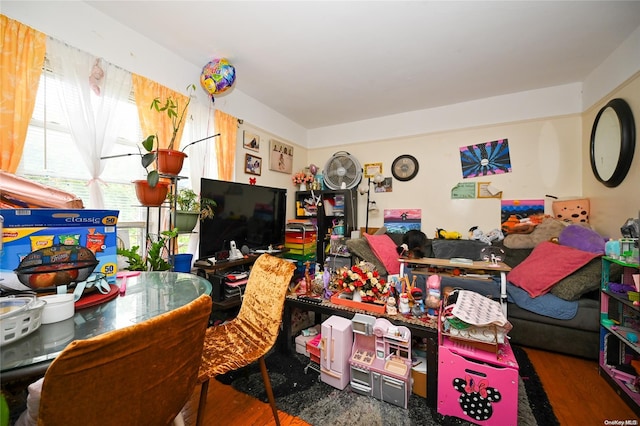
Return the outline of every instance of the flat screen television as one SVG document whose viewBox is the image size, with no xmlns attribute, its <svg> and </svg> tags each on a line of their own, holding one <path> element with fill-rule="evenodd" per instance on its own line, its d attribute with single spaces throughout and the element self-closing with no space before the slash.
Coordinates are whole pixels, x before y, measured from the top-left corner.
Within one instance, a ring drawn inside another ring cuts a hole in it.
<svg viewBox="0 0 640 426">
<path fill-rule="evenodd" d="M 287 191 L 285 189 L 201 178 L 201 197 L 213 199 L 216 203 L 214 218 L 204 220 L 200 223 L 199 244 L 199 259 L 214 257 L 217 253 L 230 250 L 230 241 L 235 241 L 236 247 L 240 250 L 244 245 L 250 250 L 262 250 L 284 244 L 286 220 Z"/>
</svg>

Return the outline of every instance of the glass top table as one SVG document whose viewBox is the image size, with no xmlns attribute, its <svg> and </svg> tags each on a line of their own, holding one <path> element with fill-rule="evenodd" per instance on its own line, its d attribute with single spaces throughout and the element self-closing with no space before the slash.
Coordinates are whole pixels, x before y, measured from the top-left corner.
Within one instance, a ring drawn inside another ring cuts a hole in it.
<svg viewBox="0 0 640 426">
<path fill-rule="evenodd" d="M 34 332 L 14 342 L 4 345 L 0 348 L 2 381 L 29 376 L 43 375 L 51 361 L 73 340 L 90 338 L 114 330 L 120 329 L 141 322 L 185 305 L 196 299 L 203 294 L 210 294 L 212 289 L 211 284 L 205 279 L 194 274 L 171 272 L 141 272 L 140 275 L 127 277 L 125 293 L 98 305 L 76 310 L 73 317 L 57 323 L 43 324 Z"/>
</svg>

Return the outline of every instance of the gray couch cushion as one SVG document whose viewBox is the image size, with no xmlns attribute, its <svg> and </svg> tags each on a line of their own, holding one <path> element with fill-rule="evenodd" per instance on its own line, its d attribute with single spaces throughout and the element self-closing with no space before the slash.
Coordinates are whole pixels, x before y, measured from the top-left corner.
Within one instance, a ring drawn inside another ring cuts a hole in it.
<svg viewBox="0 0 640 426">
<path fill-rule="evenodd" d="M 602 261 L 599 257 L 594 259 L 584 266 L 570 275 L 566 277 L 552 287 L 550 292 L 560 298 L 567 300 L 577 300 L 585 294 L 595 290 L 598 290 L 600 286 L 602 266 Z M 619 282 L 622 272 L 622 266 L 613 263 L 610 268 L 610 282 Z"/>
<path fill-rule="evenodd" d="M 433 239 L 431 242 L 433 253 L 435 258 L 449 259 L 454 258 L 465 258 L 477 261 L 481 260 L 481 249 L 491 246 L 476 240 L 457 240 Z"/>
</svg>

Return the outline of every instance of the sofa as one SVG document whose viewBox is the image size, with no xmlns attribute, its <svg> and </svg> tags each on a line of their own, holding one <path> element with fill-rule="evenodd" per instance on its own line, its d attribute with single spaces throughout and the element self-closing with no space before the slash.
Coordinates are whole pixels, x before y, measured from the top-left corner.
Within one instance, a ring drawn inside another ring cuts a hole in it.
<svg viewBox="0 0 640 426">
<path fill-rule="evenodd" d="M 555 219 L 545 219 L 538 230 L 527 236 L 508 235 L 503 241 L 492 241 L 491 246 L 504 251 L 504 262 L 513 269 L 507 276 L 508 303 L 507 316 L 514 328 L 509 332 L 510 341 L 514 344 L 596 360 L 599 353 L 599 291 L 602 264 L 597 237 L 601 242 L 604 251 L 604 239 L 596 235 L 596 248 L 591 252 L 570 246 L 549 242 L 548 234 L 559 234 L 550 238 L 556 240 L 568 229 L 579 227 L 586 231 L 587 227 L 563 223 Z M 371 262 L 382 276 L 398 272 L 389 263 L 392 254 L 391 247 L 402 244 L 402 234 L 381 233 L 376 236 L 364 235 L 360 238 L 347 240 L 347 246 L 355 259 Z M 429 239 L 423 251 L 426 257 L 445 258 L 461 257 L 482 261 L 481 251 L 488 246 L 485 242 L 467 239 L 451 240 Z M 473 290 L 499 301 L 500 292 L 499 279 L 480 281 L 476 279 L 442 276 L 441 289 L 447 286 Z M 426 295 L 424 272 L 410 268 L 406 273 L 416 276 L 416 282 Z M 534 286 L 546 283 L 547 288 L 534 297 L 525 289 L 527 280 Z M 612 281 L 620 280 L 621 268 L 612 268 L 610 277 Z M 553 279 L 552 274 L 566 274 L 567 263 L 573 271 L 561 279 Z M 522 287 L 512 284 L 512 278 L 524 281 Z M 579 246 L 586 238 L 578 228 Z M 385 241 L 386 253 L 378 247 L 380 241 Z M 565 252 L 572 257 L 563 258 Z M 589 237 L 593 239 L 594 230 Z"/>
</svg>

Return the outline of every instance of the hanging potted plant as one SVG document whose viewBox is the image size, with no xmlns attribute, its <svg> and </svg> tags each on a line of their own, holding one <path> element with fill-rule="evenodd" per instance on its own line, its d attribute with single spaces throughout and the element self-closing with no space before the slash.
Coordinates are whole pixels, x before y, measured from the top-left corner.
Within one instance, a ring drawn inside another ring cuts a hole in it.
<svg viewBox="0 0 640 426">
<path fill-rule="evenodd" d="M 137 197 L 143 206 L 160 206 L 166 198 L 169 186 L 169 182 L 160 179 L 160 174 L 177 176 L 181 171 L 184 159 L 188 156 L 183 152 L 174 149 L 177 135 L 183 123 L 190 100 L 190 96 L 181 110 L 177 101 L 171 97 L 162 102 L 159 97 L 153 100 L 150 107 L 160 113 L 166 113 L 171 121 L 172 133 L 169 143 L 166 149 L 153 148 L 159 145 L 157 134 L 149 136 L 143 140 L 141 144 L 146 153 L 139 148 L 142 166 L 147 170 L 146 182 L 142 180 L 134 181 Z M 195 84 L 187 86 L 187 92 L 195 91 Z M 156 167 L 150 171 L 149 167 L 155 162 Z"/>
<path fill-rule="evenodd" d="M 178 101 L 171 97 L 167 98 L 163 103 L 159 98 L 155 98 L 152 102 L 150 108 L 160 113 L 166 113 L 171 121 L 172 129 L 171 138 L 167 148 L 160 148 L 156 149 L 155 154 L 157 157 L 157 169 L 161 174 L 178 175 L 181 171 L 184 159 L 188 156 L 184 152 L 174 149 L 174 147 L 178 133 L 183 123 L 191 98 L 189 96 L 184 107 L 180 108 Z M 154 143 L 159 141 L 157 134 L 148 136 L 143 143 L 148 152 L 152 152 Z M 189 94 L 195 90 L 195 85 L 192 84 L 186 87 Z"/>
<path fill-rule="evenodd" d="M 171 192 L 169 195 L 169 201 L 176 204 L 176 210 L 174 216 L 174 226 L 181 232 L 187 233 L 192 231 L 197 223 L 198 219 L 202 220 L 214 217 L 214 212 L 213 208 L 217 206 L 215 201 L 209 198 L 199 197 L 192 189 L 182 189 L 174 196 Z"/>
<path fill-rule="evenodd" d="M 154 169 L 149 170 L 149 166 L 156 161 L 157 156 L 155 151 L 153 151 L 153 140 L 151 136 L 142 142 L 142 146 L 148 152 L 144 155 L 140 149 L 141 163 L 147 172 L 147 178 L 134 181 L 136 195 L 138 199 L 143 206 L 156 207 L 161 205 L 167 197 L 169 186 L 169 182 L 165 180 L 160 180 L 160 175 L 158 171 Z"/>
</svg>

